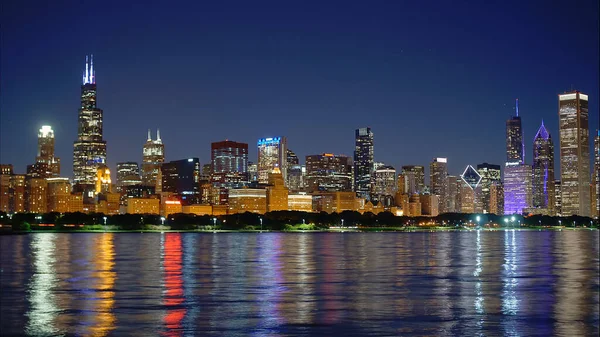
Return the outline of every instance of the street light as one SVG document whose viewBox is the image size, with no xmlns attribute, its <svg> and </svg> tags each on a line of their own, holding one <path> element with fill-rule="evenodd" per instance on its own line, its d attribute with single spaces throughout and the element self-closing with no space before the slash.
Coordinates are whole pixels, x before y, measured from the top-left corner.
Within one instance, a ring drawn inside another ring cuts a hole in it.
<svg viewBox="0 0 600 337">
<path fill-rule="evenodd" d="M 217 220 L 215 216 L 213 219 L 214 228 L 215 226 L 216 228 L 216 222 Z"/>
<path fill-rule="evenodd" d="M 344 219 L 341 219 L 341 225 L 343 228 L 344 224 Z"/>
<path fill-rule="evenodd" d="M 161 218 L 161 225 L 165 226 L 164 225 L 165 217 L 161 217 L 160 220 Z"/>
<path fill-rule="evenodd" d="M 302 219 L 303 223 L 304 225 L 305 223 L 305 219 Z M 590 221 L 590 223 L 591 223 L 591 222 Z"/>
<path fill-rule="evenodd" d="M 261 227 L 261 233 L 263 229 L 263 221 L 262 217 L 259 217 L 259 219 Z"/>
</svg>

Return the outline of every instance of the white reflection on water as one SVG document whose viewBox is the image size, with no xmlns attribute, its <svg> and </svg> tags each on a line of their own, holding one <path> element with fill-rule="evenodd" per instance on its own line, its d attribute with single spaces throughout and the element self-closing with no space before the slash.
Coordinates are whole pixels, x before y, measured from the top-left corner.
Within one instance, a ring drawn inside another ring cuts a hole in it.
<svg viewBox="0 0 600 337">
<path fill-rule="evenodd" d="M 475 309 L 478 314 L 485 314 L 484 303 L 484 298 L 482 290 L 482 282 L 480 275 L 483 271 L 482 256 L 481 235 L 481 232 L 482 231 L 478 230 L 476 240 L 476 267 L 473 276 L 478 278 L 475 286 L 476 290 Z M 479 322 L 482 323 L 482 320 Z"/>
<path fill-rule="evenodd" d="M 28 295 L 28 299 L 30 303 L 30 309 L 27 314 L 28 320 L 26 328 L 27 334 L 32 336 L 47 335 L 54 335 L 59 332 L 55 325 L 55 321 L 61 310 L 57 306 L 54 292 L 58 279 L 55 272 L 55 243 L 57 236 L 53 233 L 41 233 L 33 236 L 31 243 L 31 250 L 33 253 L 33 261 L 34 273 L 29 284 Z"/>
<path fill-rule="evenodd" d="M 505 238 L 504 243 L 505 247 L 504 251 L 505 255 L 503 282 L 502 305 L 502 311 L 504 315 L 517 315 L 519 311 L 519 299 L 517 299 L 516 292 L 518 286 L 517 271 L 518 262 L 517 246 L 515 238 L 515 230 L 505 231 Z"/>
</svg>

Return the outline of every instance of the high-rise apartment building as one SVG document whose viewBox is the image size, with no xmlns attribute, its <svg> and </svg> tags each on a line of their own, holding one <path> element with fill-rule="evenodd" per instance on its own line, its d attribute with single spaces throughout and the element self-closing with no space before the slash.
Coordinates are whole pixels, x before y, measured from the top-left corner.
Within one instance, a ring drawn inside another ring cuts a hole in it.
<svg viewBox="0 0 600 337">
<path fill-rule="evenodd" d="M 425 175 L 424 166 L 414 165 L 406 165 L 402 167 L 402 175 L 405 176 L 407 186 L 409 195 L 418 194 L 422 194 L 424 190 L 425 184 Z"/>
<path fill-rule="evenodd" d="M 141 180 L 139 164 L 136 162 L 122 162 L 117 164 L 117 187 L 122 190 L 127 186 L 139 185 L 142 181 Z"/>
<path fill-rule="evenodd" d="M 215 142 L 211 144 L 211 162 L 212 166 L 211 183 L 213 187 L 219 189 L 219 200 L 218 204 L 227 204 L 228 190 L 236 188 L 240 188 L 248 184 L 248 144 L 225 140 L 226 141 Z"/>
<path fill-rule="evenodd" d="M 430 193 L 439 197 L 439 203 L 438 209 L 440 214 L 447 212 L 448 193 L 447 178 L 448 174 L 447 167 L 447 158 L 434 158 L 430 166 L 430 187 L 431 185 Z"/>
<path fill-rule="evenodd" d="M 559 112 L 560 164 L 561 171 L 562 215 L 567 216 L 574 215 L 591 216 L 590 178 L 590 160 L 588 114 L 588 96 L 578 91 L 573 91 L 558 95 Z"/>
<path fill-rule="evenodd" d="M 259 139 L 257 143 L 258 149 L 258 159 L 257 168 L 258 182 L 262 184 L 268 184 L 268 174 L 273 171 L 273 169 L 277 167 L 281 172 L 285 181 L 287 181 L 287 141 L 286 137 L 271 137 L 267 138 Z"/>
<path fill-rule="evenodd" d="M 491 196 L 490 191 L 491 185 L 495 183 L 501 183 L 501 169 L 500 165 L 489 164 L 487 163 L 484 163 L 477 165 L 477 172 L 481 177 L 481 181 L 480 185 L 481 189 L 480 201 L 482 205 L 483 211 L 487 213 L 493 213 L 490 201 Z"/>
<path fill-rule="evenodd" d="M 106 164 L 107 152 L 106 142 L 103 138 L 103 111 L 97 107 L 97 90 L 92 56 L 89 63 L 87 56 L 85 71 L 81 88 L 81 102 L 78 115 L 78 139 L 74 142 L 73 163 L 74 182 L 79 190 L 84 192 L 86 197 L 93 196 L 95 185 L 95 180 L 98 166 L 102 164 Z"/>
<path fill-rule="evenodd" d="M 370 199 L 371 185 L 371 176 L 374 170 L 374 135 L 370 128 L 366 127 L 367 128 L 360 128 L 355 130 L 355 140 L 354 163 L 354 188 L 356 193 L 363 198 Z"/>
<path fill-rule="evenodd" d="M 159 173 L 162 164 L 165 160 L 165 147 L 161 139 L 159 130 L 157 130 L 157 140 L 152 140 L 150 130 L 148 130 L 148 135 L 147 140 L 143 147 L 142 177 L 142 184 L 149 186 L 156 186 Z"/>
<path fill-rule="evenodd" d="M 533 150 L 533 163 L 532 167 L 533 171 L 532 184 L 532 203 L 534 208 L 547 209 L 547 214 L 554 215 L 555 192 L 554 183 L 555 179 L 554 174 L 554 148 L 552 139 L 550 134 L 545 127 L 543 121 L 534 139 Z"/>
<path fill-rule="evenodd" d="M 384 207 L 391 207 L 394 203 L 394 196 L 396 192 L 397 183 L 396 180 L 396 171 L 394 167 L 390 166 L 379 166 L 375 171 L 373 175 L 372 189 L 371 196 L 373 201 L 377 201 L 383 204 Z"/>
<path fill-rule="evenodd" d="M 306 156 L 306 188 L 308 192 L 327 191 L 352 191 L 352 159 L 348 156 L 325 153 L 323 154 Z"/>
<path fill-rule="evenodd" d="M 57 157 L 55 157 L 55 143 L 54 132 L 50 126 L 44 125 L 46 126 L 42 126 L 38 133 L 38 151 L 36 159 L 36 164 L 42 163 L 47 165 L 48 172 L 47 175 L 50 176 L 60 176 L 60 159 Z"/>
</svg>

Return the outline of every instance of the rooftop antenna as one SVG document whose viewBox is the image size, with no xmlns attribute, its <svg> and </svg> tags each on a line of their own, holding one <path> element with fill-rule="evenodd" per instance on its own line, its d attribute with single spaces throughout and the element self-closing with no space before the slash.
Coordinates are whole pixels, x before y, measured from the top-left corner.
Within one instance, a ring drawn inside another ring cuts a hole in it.
<svg viewBox="0 0 600 337">
<path fill-rule="evenodd" d="M 151 131 L 152 130 L 148 129 L 148 136 L 147 141 L 151 141 Z"/>
<path fill-rule="evenodd" d="M 85 73 L 84 84 L 86 84 L 88 83 L 89 75 L 88 57 L 86 54 L 86 58 Z"/>
<path fill-rule="evenodd" d="M 90 60 L 91 58 L 90 67 L 90 83 L 95 84 L 95 75 L 93 65 L 93 55 L 92 53 Z"/>
<path fill-rule="evenodd" d="M 516 100 L 516 115 L 518 118 L 519 114 L 519 110 L 518 101 L 518 97 Z"/>
<path fill-rule="evenodd" d="M 160 136 L 160 132 L 158 128 L 157 130 L 157 141 L 161 141 Z"/>
</svg>

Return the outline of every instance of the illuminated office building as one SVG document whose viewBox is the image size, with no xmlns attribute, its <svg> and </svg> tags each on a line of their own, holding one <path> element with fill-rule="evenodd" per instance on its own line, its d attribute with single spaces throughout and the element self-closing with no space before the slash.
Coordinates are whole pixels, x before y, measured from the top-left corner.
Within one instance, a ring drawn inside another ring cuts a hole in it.
<svg viewBox="0 0 600 337">
<path fill-rule="evenodd" d="M 142 184 L 149 186 L 156 186 L 160 168 L 165 159 L 165 147 L 160 137 L 160 131 L 157 129 L 157 139 L 152 141 L 150 129 L 148 131 L 148 135 L 147 140 L 143 147 L 142 177 Z"/>
<path fill-rule="evenodd" d="M 460 200 L 457 200 L 457 198 L 460 198 L 460 186 L 461 178 L 453 175 L 448 175 L 446 179 L 447 187 L 447 195 L 446 208 L 446 212 L 450 213 L 454 213 L 459 212 L 460 206 Z"/>
<path fill-rule="evenodd" d="M 590 188 L 590 158 L 588 116 L 588 96 L 578 91 L 574 91 L 558 95 L 559 107 L 560 166 L 561 170 L 562 216 L 578 215 L 583 216 L 591 216 L 590 207 L 591 203 Z"/>
<path fill-rule="evenodd" d="M 14 174 L 10 176 L 10 188 L 9 193 L 10 197 L 9 202 L 9 206 L 10 212 L 14 213 L 18 213 L 25 212 L 25 175 Z"/>
<path fill-rule="evenodd" d="M 249 212 L 262 214 L 266 213 L 267 205 L 266 200 L 267 194 L 265 189 L 257 189 L 244 187 L 240 189 L 234 189 L 229 191 L 229 213 L 243 213 L 247 211 Z"/>
<path fill-rule="evenodd" d="M 355 130 L 355 140 L 354 163 L 354 190 L 361 198 L 370 199 L 371 185 L 371 176 L 374 170 L 374 135 L 370 128 L 360 128 Z"/>
<path fill-rule="evenodd" d="M 532 206 L 535 208 L 547 209 L 547 214 L 554 215 L 554 199 L 555 195 L 554 182 L 554 148 L 552 139 L 550 133 L 546 130 L 543 121 L 534 139 L 533 150 L 533 163 L 532 167 L 533 171 L 532 184 Z"/>
<path fill-rule="evenodd" d="M 127 205 L 127 213 L 132 214 L 154 214 L 158 215 L 160 212 L 160 199 L 156 198 L 129 198 Z"/>
<path fill-rule="evenodd" d="M 430 193 L 439 196 L 439 205 L 438 209 L 440 214 L 447 212 L 448 192 L 447 179 L 448 174 L 447 167 L 447 158 L 434 158 L 430 166 L 430 183 L 431 189 Z"/>
<path fill-rule="evenodd" d="M 600 216 L 600 129 L 596 130 L 594 158 L 594 174 L 593 172 L 594 180 L 594 185 L 596 198 L 595 205 L 595 215 L 596 217 Z"/>
<path fill-rule="evenodd" d="M 10 178 L 13 173 L 13 169 L 12 165 L 1 165 L 0 168 L 0 212 L 9 212 L 10 210 L 9 206 L 10 196 Z"/>
<path fill-rule="evenodd" d="M 162 164 L 160 174 L 162 182 L 162 188 L 161 192 L 177 194 L 181 199 L 183 205 L 197 204 L 201 202 L 200 187 L 200 164 L 198 158 L 190 158 L 170 162 Z"/>
<path fill-rule="evenodd" d="M 117 164 L 117 186 L 120 190 L 124 190 L 124 187 L 128 186 L 139 185 L 142 183 L 140 175 L 139 163 L 135 162 L 122 162 Z"/>
<path fill-rule="evenodd" d="M 304 176 L 306 171 L 304 166 L 301 165 L 297 156 L 293 151 L 287 149 L 287 186 L 291 192 L 297 193 L 304 190 Z"/>
<path fill-rule="evenodd" d="M 42 178 L 26 178 L 25 195 L 25 207 L 27 212 L 34 213 L 47 213 L 47 183 L 46 179 Z"/>
<path fill-rule="evenodd" d="M 428 195 L 419 195 L 419 199 L 421 206 L 421 215 L 431 216 L 434 217 L 440 214 L 438 209 L 439 205 L 439 197 L 436 195 L 426 194 Z"/>
<path fill-rule="evenodd" d="M 248 163 L 248 182 L 258 182 L 258 164 L 250 161 Z"/>
<path fill-rule="evenodd" d="M 425 175 L 424 166 L 416 165 L 406 165 L 402 167 L 402 175 L 404 176 L 408 191 L 406 192 L 410 195 L 417 194 L 421 194 L 424 192 L 425 182 Z"/>
<path fill-rule="evenodd" d="M 298 194 L 288 194 L 288 210 L 295 211 L 312 212 L 312 196 L 305 193 Z"/>
<path fill-rule="evenodd" d="M 47 212 L 54 212 L 65 213 L 69 211 L 69 205 L 71 197 L 71 185 L 68 178 L 55 177 L 57 178 L 47 178 Z"/>
<path fill-rule="evenodd" d="M 506 139 L 507 159 L 504 174 L 504 214 L 522 214 L 524 210 L 530 208 L 532 204 L 532 171 L 531 166 L 525 164 L 524 151 L 523 132 L 518 107 L 518 100 L 516 100 L 516 115 L 511 117 L 506 123 Z"/>
<path fill-rule="evenodd" d="M 554 207 L 555 215 L 560 216 L 562 215 L 562 195 L 561 191 L 562 191 L 561 185 L 561 181 L 559 180 L 555 180 L 554 184 L 555 192 L 555 203 Z"/>
<path fill-rule="evenodd" d="M 246 185 L 248 181 L 248 144 L 225 140 L 226 141 L 216 142 L 211 144 L 211 156 L 212 170 L 211 182 L 213 187 L 218 188 L 219 192 L 219 199 L 217 204 L 227 204 L 228 190 L 236 188 L 240 188 Z"/>
<path fill-rule="evenodd" d="M 477 165 L 477 171 L 481 177 L 481 184 L 480 182 L 481 192 L 480 201 L 482 205 L 483 213 L 493 213 L 492 208 L 490 203 L 491 193 L 490 194 L 491 185 L 495 183 L 501 183 L 501 169 L 500 165 L 489 164 L 487 163 L 484 163 Z"/>
<path fill-rule="evenodd" d="M 384 207 L 390 207 L 394 205 L 394 198 L 396 191 L 397 184 L 396 179 L 396 171 L 394 167 L 390 166 L 379 166 L 373 174 L 372 190 L 371 194 L 372 200 L 383 204 Z"/>
<path fill-rule="evenodd" d="M 271 138 L 267 138 L 259 139 L 257 143 L 258 149 L 258 159 L 257 168 L 258 182 L 262 184 L 268 184 L 268 175 L 273 169 L 277 167 L 281 170 L 284 180 L 287 181 L 287 142 L 286 137 L 273 137 Z"/>
<path fill-rule="evenodd" d="M 266 196 L 267 212 L 275 211 L 281 211 L 288 210 L 288 189 L 285 185 L 282 173 L 278 168 L 276 168 L 269 174 L 269 178 Z"/>
<path fill-rule="evenodd" d="M 489 208 L 488 212 L 493 214 L 500 215 L 504 214 L 504 189 L 503 184 L 500 180 L 500 182 L 494 182 L 490 185 L 490 189 Z"/>
<path fill-rule="evenodd" d="M 480 203 L 481 188 L 480 184 L 482 180 L 482 176 L 469 164 L 461 176 L 462 181 L 460 187 L 461 191 L 460 196 L 461 202 L 461 213 L 482 213 L 481 201 Z"/>
<path fill-rule="evenodd" d="M 107 150 L 106 142 L 103 138 L 103 111 L 97 107 L 95 74 L 93 66 L 93 55 L 89 64 L 86 56 L 86 67 L 81 88 L 81 104 L 79 109 L 78 126 L 78 137 L 74 144 L 73 166 L 74 180 L 74 184 L 79 187 L 77 189 L 84 192 L 86 197 L 93 196 L 95 185 L 95 180 L 98 166 L 102 164 L 106 164 Z"/>
<path fill-rule="evenodd" d="M 38 134 L 38 151 L 36 159 L 36 164 L 45 164 L 47 169 L 47 176 L 60 176 L 60 159 L 55 156 L 54 147 L 55 149 L 55 142 L 54 133 L 51 126 L 42 126 Z"/>
<path fill-rule="evenodd" d="M 308 192 L 323 191 L 352 191 L 352 158 L 342 155 L 336 155 L 328 153 L 306 156 L 306 188 Z"/>
<path fill-rule="evenodd" d="M 95 194 L 106 193 L 112 193 L 112 181 L 110 176 L 110 172 L 109 168 L 105 165 L 100 165 L 97 170 L 97 175 L 95 181 Z"/>
</svg>

